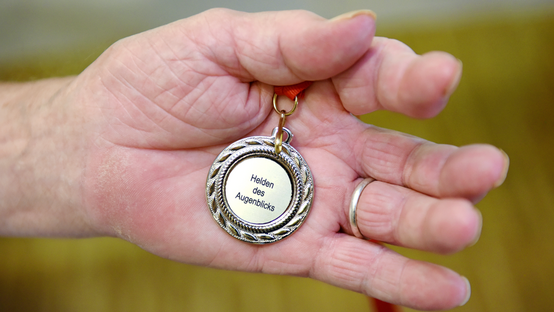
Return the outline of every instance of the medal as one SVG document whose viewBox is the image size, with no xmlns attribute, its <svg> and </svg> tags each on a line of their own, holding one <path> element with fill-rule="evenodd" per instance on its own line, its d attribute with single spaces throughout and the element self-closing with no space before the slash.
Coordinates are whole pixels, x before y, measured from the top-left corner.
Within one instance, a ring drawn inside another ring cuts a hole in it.
<svg viewBox="0 0 554 312">
<path fill-rule="evenodd" d="M 286 117 L 292 114 L 298 105 L 298 94 L 310 84 L 308 84 L 294 95 L 295 106 L 288 112 L 278 110 L 276 102 L 278 93 L 273 96 L 274 109 L 280 116 L 279 123 L 270 136 L 258 136 L 241 139 L 231 144 L 218 155 L 211 167 L 207 177 L 206 192 L 208 207 L 214 219 L 228 234 L 242 241 L 257 244 L 264 244 L 276 242 L 289 236 L 299 228 L 307 216 L 312 205 L 314 184 L 310 169 L 302 156 L 290 145 L 293 135 L 290 130 L 284 127 Z"/>
</svg>

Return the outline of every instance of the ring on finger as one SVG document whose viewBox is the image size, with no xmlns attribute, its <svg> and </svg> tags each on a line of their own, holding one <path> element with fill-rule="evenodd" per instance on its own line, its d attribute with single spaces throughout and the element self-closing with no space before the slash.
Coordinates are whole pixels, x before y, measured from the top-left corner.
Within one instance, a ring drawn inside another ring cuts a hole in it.
<svg viewBox="0 0 554 312">
<path fill-rule="evenodd" d="M 352 231 L 355 237 L 360 238 L 364 238 L 359 229 L 357 222 L 357 208 L 360 196 L 367 185 L 376 180 L 372 178 L 366 178 L 355 188 L 352 194 L 349 210 L 349 219 Z"/>
</svg>

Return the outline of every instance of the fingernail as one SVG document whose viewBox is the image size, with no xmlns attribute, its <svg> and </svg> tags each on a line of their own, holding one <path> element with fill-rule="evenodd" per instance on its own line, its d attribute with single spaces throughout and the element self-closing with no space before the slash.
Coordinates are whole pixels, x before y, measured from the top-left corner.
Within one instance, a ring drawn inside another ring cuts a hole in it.
<svg viewBox="0 0 554 312">
<path fill-rule="evenodd" d="M 482 214 L 480 210 L 476 209 L 477 212 L 479 216 L 479 220 L 480 224 L 479 225 L 478 232 L 475 239 L 474 240 L 469 246 L 470 247 L 475 245 L 479 240 L 481 235 L 482 229 L 483 219 Z"/>
<path fill-rule="evenodd" d="M 374 20 L 376 20 L 376 15 L 373 11 L 369 10 L 355 10 L 357 11 L 353 11 L 342 14 L 331 19 L 331 21 L 339 21 L 351 19 L 357 16 L 361 15 L 365 15 L 370 17 Z"/>
<path fill-rule="evenodd" d="M 503 170 L 500 177 L 499 178 L 494 185 L 495 188 L 498 187 L 503 184 L 507 177 L 508 172 L 509 168 L 510 161 L 509 157 L 505 151 L 501 149 L 499 149 L 502 153 L 505 159 L 504 164 Z"/>
<path fill-rule="evenodd" d="M 454 78 L 450 84 L 447 88 L 445 92 L 445 97 L 450 97 L 454 92 L 458 86 L 461 79 L 462 74 L 463 64 L 461 60 L 459 59 L 457 59 L 457 60 L 459 64 L 458 70 Z"/>
<path fill-rule="evenodd" d="M 471 296 L 471 286 L 469 281 L 465 276 L 461 276 L 464 281 L 465 281 L 466 285 L 466 296 L 464 300 L 459 306 L 462 306 L 466 304 L 469 300 Z"/>
</svg>

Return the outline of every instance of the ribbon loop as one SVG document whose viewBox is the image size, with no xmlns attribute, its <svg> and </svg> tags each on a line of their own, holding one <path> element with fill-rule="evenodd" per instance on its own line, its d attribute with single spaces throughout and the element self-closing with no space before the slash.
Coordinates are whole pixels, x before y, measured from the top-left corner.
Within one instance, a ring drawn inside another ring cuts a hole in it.
<svg viewBox="0 0 554 312">
<path fill-rule="evenodd" d="M 288 97 L 290 99 L 294 101 L 295 97 L 303 98 L 304 93 L 302 92 L 306 89 L 314 82 L 311 81 L 305 81 L 298 84 L 287 86 L 278 86 L 274 87 L 274 90 L 275 94 L 280 95 L 284 95 Z"/>
</svg>

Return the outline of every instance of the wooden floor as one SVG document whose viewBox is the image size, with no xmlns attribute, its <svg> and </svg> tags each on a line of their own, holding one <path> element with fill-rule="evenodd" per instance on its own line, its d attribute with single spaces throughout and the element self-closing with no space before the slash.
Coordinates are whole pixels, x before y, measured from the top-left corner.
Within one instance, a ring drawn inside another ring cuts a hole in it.
<svg viewBox="0 0 554 312">
<path fill-rule="evenodd" d="M 477 18 L 471 22 L 457 23 L 436 29 L 425 27 L 380 31 L 379 35 L 397 38 L 407 43 L 419 53 L 435 50 L 449 51 L 464 62 L 464 75 L 459 88 L 446 110 L 435 119 L 424 121 L 411 120 L 395 114 L 380 112 L 362 117 L 366 122 L 406 132 L 439 142 L 459 145 L 475 143 L 491 143 L 505 150 L 511 158 L 511 169 L 504 186 L 492 192 L 478 205 L 484 217 L 484 228 L 478 244 L 455 256 L 440 256 L 400 249 L 404 254 L 449 266 L 470 279 L 474 293 L 467 305 L 454 311 L 554 311 L 554 9 L 541 12 L 503 14 L 495 17 Z M 338 289 L 315 281 L 299 278 L 228 272 L 183 265 L 161 259 L 125 242 L 114 239 L 63 240 L 0 238 L 0 311 L 310 311 L 369 311 L 368 300 L 361 295 Z M 106 46 L 97 46 L 95 50 L 71 51 L 65 56 L 47 56 L 42 60 L 30 60 L 18 64 L 0 65 L 0 79 L 20 80 L 78 73 Z"/>
</svg>

